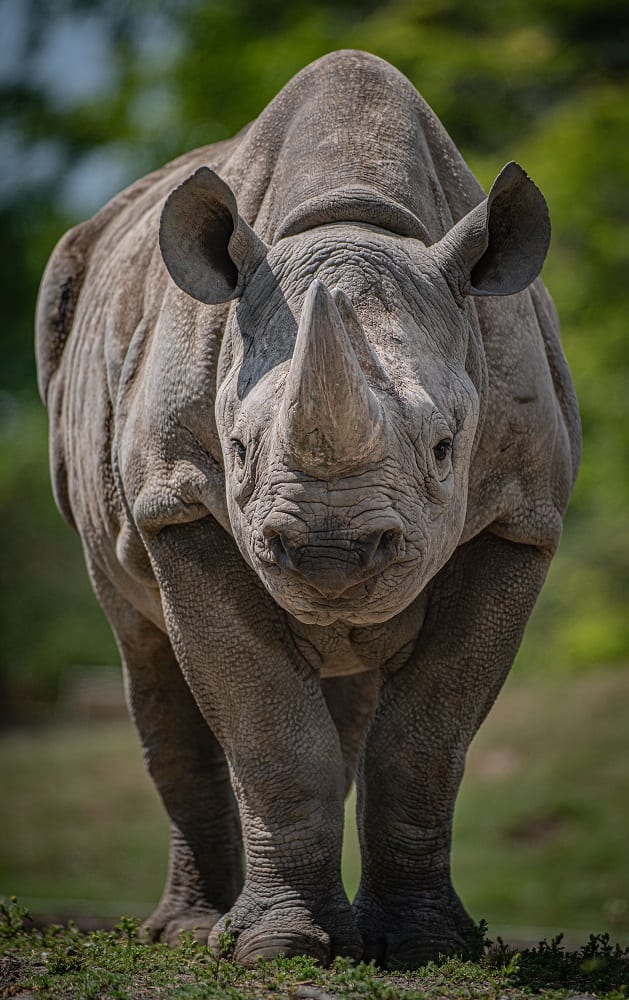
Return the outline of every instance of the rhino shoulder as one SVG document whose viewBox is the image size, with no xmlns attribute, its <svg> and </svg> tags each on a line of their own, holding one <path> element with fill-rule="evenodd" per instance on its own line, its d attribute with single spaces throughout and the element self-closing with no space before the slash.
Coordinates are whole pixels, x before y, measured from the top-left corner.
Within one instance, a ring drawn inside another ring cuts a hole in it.
<svg viewBox="0 0 629 1000">
<path fill-rule="evenodd" d="M 527 290 L 502 301 L 487 300 L 477 303 L 489 374 L 489 387 L 486 416 L 478 448 L 470 472 L 468 512 L 463 542 L 487 528 L 508 540 L 554 549 L 559 541 L 564 512 L 577 474 L 580 450 L 580 428 L 575 394 L 561 347 L 558 322 L 551 299 L 539 279 Z"/>
<path fill-rule="evenodd" d="M 95 249 L 110 224 L 146 187 L 146 180 L 142 179 L 106 204 L 96 215 L 68 230 L 61 238 L 51 254 L 40 285 L 36 310 L 35 326 L 36 336 L 35 344 L 39 392 L 43 401 L 48 405 L 50 383 L 60 364 L 67 341 L 72 329 L 76 308 Z"/>
<path fill-rule="evenodd" d="M 50 382 L 59 365 L 67 339 L 71 330 L 77 301 L 84 281 L 91 249 L 94 243 L 93 219 L 71 229 L 59 241 L 48 262 L 39 290 L 36 313 L 36 355 L 39 390 L 43 401 L 47 403 Z"/>
<path fill-rule="evenodd" d="M 36 313 L 36 354 L 39 390 L 43 401 L 47 403 L 51 379 L 58 368 L 72 327 L 77 303 L 96 247 L 104 239 L 107 244 L 106 232 L 110 230 L 113 244 L 141 218 L 151 204 L 158 202 L 192 170 L 205 162 L 222 163 L 237 144 L 237 138 L 188 152 L 136 181 L 117 195 L 90 219 L 72 228 L 60 239 L 49 260 L 40 285 Z"/>
</svg>

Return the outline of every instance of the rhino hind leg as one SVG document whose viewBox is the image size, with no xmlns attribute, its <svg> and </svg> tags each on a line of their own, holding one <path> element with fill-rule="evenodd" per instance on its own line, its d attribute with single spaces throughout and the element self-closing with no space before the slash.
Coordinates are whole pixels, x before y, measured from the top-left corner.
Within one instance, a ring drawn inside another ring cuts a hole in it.
<svg viewBox="0 0 629 1000">
<path fill-rule="evenodd" d="M 120 598 L 107 581 L 90 567 L 97 593 L 110 619 L 122 656 L 128 705 L 142 744 L 145 762 L 168 814 L 170 822 L 170 847 L 167 879 L 160 902 L 143 926 L 144 933 L 153 940 L 176 944 L 182 931 L 192 931 L 203 943 L 219 917 L 229 909 L 237 897 L 243 882 L 241 833 L 239 819 L 224 753 L 198 708 L 182 675 L 167 637 Z"/>
<path fill-rule="evenodd" d="M 462 546 L 431 586 L 427 616 L 419 642 L 408 664 L 388 679 L 362 748 L 358 774 L 359 828 L 362 857 L 362 882 L 353 906 L 365 947 L 364 958 L 395 967 L 416 967 L 441 954 L 471 953 L 479 950 L 478 932 L 451 884 L 450 865 L 452 818 L 468 746 L 500 690 L 519 645 L 523 630 L 547 571 L 551 553 L 486 534 Z"/>
</svg>

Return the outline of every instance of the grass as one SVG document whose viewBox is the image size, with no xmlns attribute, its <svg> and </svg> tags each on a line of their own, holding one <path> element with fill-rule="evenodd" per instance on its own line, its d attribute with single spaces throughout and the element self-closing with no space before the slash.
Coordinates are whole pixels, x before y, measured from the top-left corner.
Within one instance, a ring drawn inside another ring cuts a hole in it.
<svg viewBox="0 0 629 1000">
<path fill-rule="evenodd" d="M 629 945 L 629 853 L 626 848 L 629 813 L 627 790 L 629 771 L 629 671 L 605 669 L 565 677 L 513 676 L 472 748 L 456 814 L 454 849 L 455 884 L 472 915 L 487 918 L 494 933 L 524 945 L 564 930 L 570 946 L 605 931 Z M 56 918 L 146 916 L 158 898 L 165 874 L 167 846 L 166 824 L 160 803 L 146 776 L 135 736 L 126 720 L 16 730 L 0 739 L 0 895 L 15 893 L 38 914 Z M 350 801 L 344 859 L 344 876 L 350 895 L 358 882 L 359 863 Z"/>
<path fill-rule="evenodd" d="M 229 1000 L 277 997 L 323 999 L 352 996 L 369 1000 L 419 1000 L 473 998 L 524 1000 L 534 991 L 553 1000 L 587 992 L 611 1000 L 623 1000 L 629 985 L 629 952 L 611 944 L 607 936 L 593 937 L 577 952 L 567 952 L 558 939 L 518 953 L 497 941 L 478 962 L 450 958 L 428 964 L 416 972 L 383 972 L 370 965 L 338 959 L 330 969 L 322 969 L 311 958 L 279 959 L 261 963 L 256 970 L 246 971 L 228 959 L 229 941 L 223 940 L 223 952 L 216 957 L 187 934 L 178 949 L 144 943 L 137 934 L 138 921 L 124 917 L 113 931 L 99 931 L 84 935 L 73 926 L 51 926 L 40 932 L 29 928 L 27 911 L 14 900 L 0 906 L 0 996 L 9 997 L 30 989 L 41 1000 L 142 1000 L 161 997 L 177 1000 Z"/>
</svg>

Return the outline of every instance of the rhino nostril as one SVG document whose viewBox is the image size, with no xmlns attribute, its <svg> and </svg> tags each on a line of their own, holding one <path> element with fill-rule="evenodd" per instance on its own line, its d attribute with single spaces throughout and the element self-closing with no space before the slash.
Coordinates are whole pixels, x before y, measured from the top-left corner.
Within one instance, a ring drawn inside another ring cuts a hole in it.
<svg viewBox="0 0 629 1000">
<path fill-rule="evenodd" d="M 265 532 L 266 550 L 271 562 L 284 569 L 293 568 L 294 564 L 290 554 L 290 550 L 288 545 L 281 533 L 274 531 Z"/>
<path fill-rule="evenodd" d="M 396 557 L 402 532 L 398 526 L 384 531 L 381 536 L 373 554 L 373 563 L 375 567 L 379 568 L 391 562 Z"/>
<path fill-rule="evenodd" d="M 300 526 L 291 519 L 283 515 L 274 512 L 268 516 L 262 526 L 262 536 L 264 540 L 265 556 L 265 561 L 272 563 L 284 570 L 291 570 L 295 568 L 295 555 L 303 543 Z"/>
</svg>

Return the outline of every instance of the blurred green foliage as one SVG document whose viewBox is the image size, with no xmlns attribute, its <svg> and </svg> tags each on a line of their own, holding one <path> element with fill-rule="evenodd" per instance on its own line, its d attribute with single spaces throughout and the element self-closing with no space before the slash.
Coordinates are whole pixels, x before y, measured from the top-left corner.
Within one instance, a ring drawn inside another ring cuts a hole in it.
<svg viewBox="0 0 629 1000">
<path fill-rule="evenodd" d="M 4 329 L 0 400 L 0 677 L 10 692 L 52 692 L 57 678 L 69 663 L 112 661 L 117 654 L 88 587 L 78 542 L 53 512 L 47 482 L 44 418 L 34 390 L 32 318 L 38 280 L 56 238 L 80 215 L 73 192 L 80 176 L 90 178 L 95 156 L 107 156 L 118 164 L 118 175 L 129 180 L 188 148 L 227 137 L 256 115 L 297 70 L 327 51 L 344 47 L 365 48 L 389 60 L 406 74 L 429 101 L 486 187 L 506 160 L 517 158 L 546 193 L 555 234 L 545 275 L 562 319 L 564 343 L 581 402 L 584 430 L 584 463 L 561 548 L 525 640 L 520 663 L 552 669 L 619 661 L 628 656 L 629 630 L 626 603 L 629 592 L 629 423 L 627 410 L 629 213 L 629 10 L 624 0 L 536 0 L 387 0 L 296 0 L 291 5 L 275 0 L 76 0 L 31 2 L 22 74 L 5 77 L 0 85 L 0 112 L 5 128 L 23 151 L 47 149 L 57 167 L 35 180 L 16 174 L 11 195 L 0 208 L 4 268 L 0 269 Z M 50 29 L 60 17 L 76 24 L 97 16 L 112 71 L 107 89 L 66 100 L 35 71 Z"/>
</svg>

